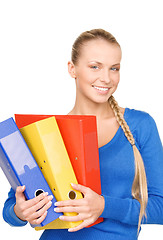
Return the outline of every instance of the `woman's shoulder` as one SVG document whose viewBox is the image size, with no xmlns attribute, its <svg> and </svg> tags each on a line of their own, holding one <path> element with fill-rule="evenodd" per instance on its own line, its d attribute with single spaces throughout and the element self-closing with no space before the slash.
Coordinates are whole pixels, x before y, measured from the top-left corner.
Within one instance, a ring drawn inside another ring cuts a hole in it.
<svg viewBox="0 0 163 240">
<path fill-rule="evenodd" d="M 143 111 L 132 109 L 127 108 L 125 111 L 125 115 L 124 116 L 127 123 L 129 125 L 130 129 L 133 134 L 135 140 L 139 148 L 140 149 L 148 143 L 151 147 L 154 141 L 157 146 L 158 146 L 162 145 L 159 143 L 161 143 L 157 127 L 155 121 L 152 116 L 148 113 Z"/>
<path fill-rule="evenodd" d="M 133 129 L 140 127 L 144 129 L 148 129 L 152 127 L 154 124 L 155 126 L 155 122 L 152 116 L 148 113 L 144 111 L 140 110 L 133 109 L 129 108 L 126 108 L 124 113 L 124 117 L 129 126 L 130 126 L 131 130 L 135 130 Z"/>
</svg>

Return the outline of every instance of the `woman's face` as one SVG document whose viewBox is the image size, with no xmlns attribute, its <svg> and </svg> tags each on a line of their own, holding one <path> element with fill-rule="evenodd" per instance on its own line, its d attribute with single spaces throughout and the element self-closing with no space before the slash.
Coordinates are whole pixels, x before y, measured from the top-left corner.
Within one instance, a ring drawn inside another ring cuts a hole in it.
<svg viewBox="0 0 163 240">
<path fill-rule="evenodd" d="M 74 77 L 76 82 L 76 92 L 77 96 L 80 100 L 91 101 L 98 103 L 102 103 L 108 101 L 109 97 L 114 93 L 117 88 L 119 82 L 120 76 L 119 69 L 120 71 L 121 51 L 120 46 L 113 44 L 109 43 L 105 40 L 100 39 L 96 40 L 92 40 L 85 43 L 82 47 L 78 61 L 76 65 L 69 61 L 69 71 L 72 77 Z"/>
</svg>

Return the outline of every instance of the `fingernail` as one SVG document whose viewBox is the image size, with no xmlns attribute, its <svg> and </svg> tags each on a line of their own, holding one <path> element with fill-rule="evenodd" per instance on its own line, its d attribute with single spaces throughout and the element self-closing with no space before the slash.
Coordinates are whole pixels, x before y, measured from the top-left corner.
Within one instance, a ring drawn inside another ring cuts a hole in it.
<svg viewBox="0 0 163 240">
<path fill-rule="evenodd" d="M 48 200 L 52 200 L 53 198 L 53 196 L 51 194 L 49 197 L 48 195 Z"/>
<path fill-rule="evenodd" d="M 47 210 L 44 214 L 45 216 L 47 214 Z"/>
<path fill-rule="evenodd" d="M 60 210 L 58 208 L 54 208 L 54 211 L 57 212 Z"/>
<path fill-rule="evenodd" d="M 48 194 L 48 192 L 44 192 L 43 195 L 45 198 Z"/>
<path fill-rule="evenodd" d="M 56 201 L 54 205 L 56 206 L 59 206 L 59 203 L 57 202 Z"/>
<path fill-rule="evenodd" d="M 50 202 L 48 202 L 47 206 L 51 206 L 52 204 L 51 200 Z"/>
<path fill-rule="evenodd" d="M 59 218 L 60 220 L 64 220 L 64 216 L 60 216 Z"/>
<path fill-rule="evenodd" d="M 73 229 L 68 229 L 68 232 L 73 232 Z"/>
</svg>

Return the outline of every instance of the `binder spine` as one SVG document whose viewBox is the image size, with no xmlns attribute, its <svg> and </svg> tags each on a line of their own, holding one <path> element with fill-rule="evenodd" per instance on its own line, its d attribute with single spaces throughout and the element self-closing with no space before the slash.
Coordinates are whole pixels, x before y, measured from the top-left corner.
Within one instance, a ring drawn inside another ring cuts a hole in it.
<svg viewBox="0 0 163 240">
<path fill-rule="evenodd" d="M 10 163 L 7 155 L 4 148 L 3 147 L 1 143 L 0 144 L 0 166 L 3 172 L 8 180 L 9 183 L 14 191 L 16 192 L 17 185 L 18 186 L 22 185 L 21 184 L 18 178 L 17 178 L 13 168 Z"/>
<path fill-rule="evenodd" d="M 25 195 L 27 199 L 32 199 L 37 195 L 43 192 L 48 192 L 51 196 L 52 193 L 45 179 L 36 163 L 21 134 L 19 130 L 15 129 L 15 124 L 12 118 L 8 119 L 2 125 L 0 122 L 0 131 L 3 126 L 3 134 L 0 133 L 0 165 L 10 184 L 12 188 L 16 191 L 17 186 L 22 185 L 26 185 Z M 44 220 L 39 226 L 44 226 L 56 219 L 63 214 L 54 212 L 54 205 L 56 201 L 55 196 L 52 201 L 52 206 L 48 210 L 47 216 Z M 6 127 L 6 136 L 4 135 Z M 31 226 L 36 227 L 36 224 Z M 9 128 L 11 130 L 9 133 Z"/>
</svg>

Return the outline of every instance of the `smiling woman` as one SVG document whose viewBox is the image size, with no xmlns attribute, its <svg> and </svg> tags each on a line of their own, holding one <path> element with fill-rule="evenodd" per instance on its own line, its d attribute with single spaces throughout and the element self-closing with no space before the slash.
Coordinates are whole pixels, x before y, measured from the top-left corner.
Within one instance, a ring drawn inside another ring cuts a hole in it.
<svg viewBox="0 0 163 240">
<path fill-rule="evenodd" d="M 145 210 L 147 203 L 147 187 L 145 170 L 143 161 L 139 152 L 135 145 L 135 141 L 131 132 L 123 116 L 124 112 L 124 109 L 120 109 L 112 95 L 113 95 L 117 88 L 119 83 L 120 77 L 119 73 L 121 57 L 121 50 L 120 46 L 114 37 L 109 33 L 101 29 L 95 29 L 81 34 L 74 44 L 72 54 L 72 60 L 69 64 L 69 72 L 71 76 L 75 78 L 76 86 L 76 100 L 74 108 L 69 114 L 95 114 L 97 117 L 99 141 L 99 146 L 108 138 L 108 135 L 110 135 L 109 139 L 111 140 L 117 131 L 120 124 L 125 135 L 133 147 L 133 150 L 135 158 L 135 176 L 132 188 L 132 196 L 139 201 L 141 206 L 140 209 L 138 229 L 139 230 L 142 217 L 145 215 Z M 107 117 L 107 124 L 102 123 L 98 116 L 104 116 L 104 113 L 109 114 L 114 112 L 117 122 L 112 125 L 112 131 L 110 131 L 108 124 L 110 117 Z M 108 134 L 104 133 L 108 128 Z M 116 70 L 114 66 L 118 66 Z M 102 129 L 100 132 L 99 128 Z M 102 125 L 102 128 L 99 126 Z"/>
<path fill-rule="evenodd" d="M 104 39 L 100 38 L 94 40 L 85 42 L 82 47 L 80 58 L 77 61 L 76 57 L 72 56 L 72 61 L 68 62 L 69 71 L 70 75 L 75 78 L 76 84 L 76 102 L 80 97 L 80 102 L 84 100 L 87 106 L 88 101 L 101 102 L 105 103 L 105 105 L 108 105 L 107 101 L 111 95 L 115 92 L 119 82 L 119 73 L 121 57 L 121 51 L 120 47 L 116 44 L 110 43 Z"/>
<path fill-rule="evenodd" d="M 68 230 L 45 230 L 41 237 L 41 240 L 48 239 L 48 240 L 57 239 L 74 240 L 79 239 L 92 240 L 96 239 L 111 240 L 136 240 L 140 229 L 140 225 L 144 223 L 157 224 L 163 224 L 163 152 L 162 145 L 155 122 L 151 116 L 144 112 L 127 108 L 119 107 L 113 95 L 119 85 L 120 75 L 121 49 L 119 44 L 113 36 L 107 31 L 100 29 L 95 29 L 82 33 L 76 40 L 72 49 L 72 57 L 68 64 L 68 70 L 76 85 L 76 98 L 75 103 L 72 109 L 68 114 L 73 115 L 95 115 L 97 120 L 97 126 L 100 164 L 102 195 L 100 195 L 85 186 L 72 184 L 73 188 L 83 193 L 84 198 L 79 200 L 75 200 L 61 201 L 56 203 L 56 212 L 76 212 L 78 216 L 62 216 L 60 220 L 69 221 L 83 221 L 80 225 L 74 228 Z M 5 219 L 8 223 L 12 220 L 13 225 L 18 226 L 26 225 L 28 218 L 31 222 L 36 220 L 37 201 L 34 199 L 29 202 L 24 200 L 23 193 L 24 189 L 18 188 L 16 194 L 16 199 L 12 188 L 9 194 L 9 198 L 6 202 L 4 207 Z M 96 221 L 100 217 L 104 217 L 103 222 L 88 228 L 85 228 Z M 42 202 L 48 206 L 50 199 L 42 196 Z M 46 216 L 46 212 L 41 212 L 38 220 Z"/>
</svg>

